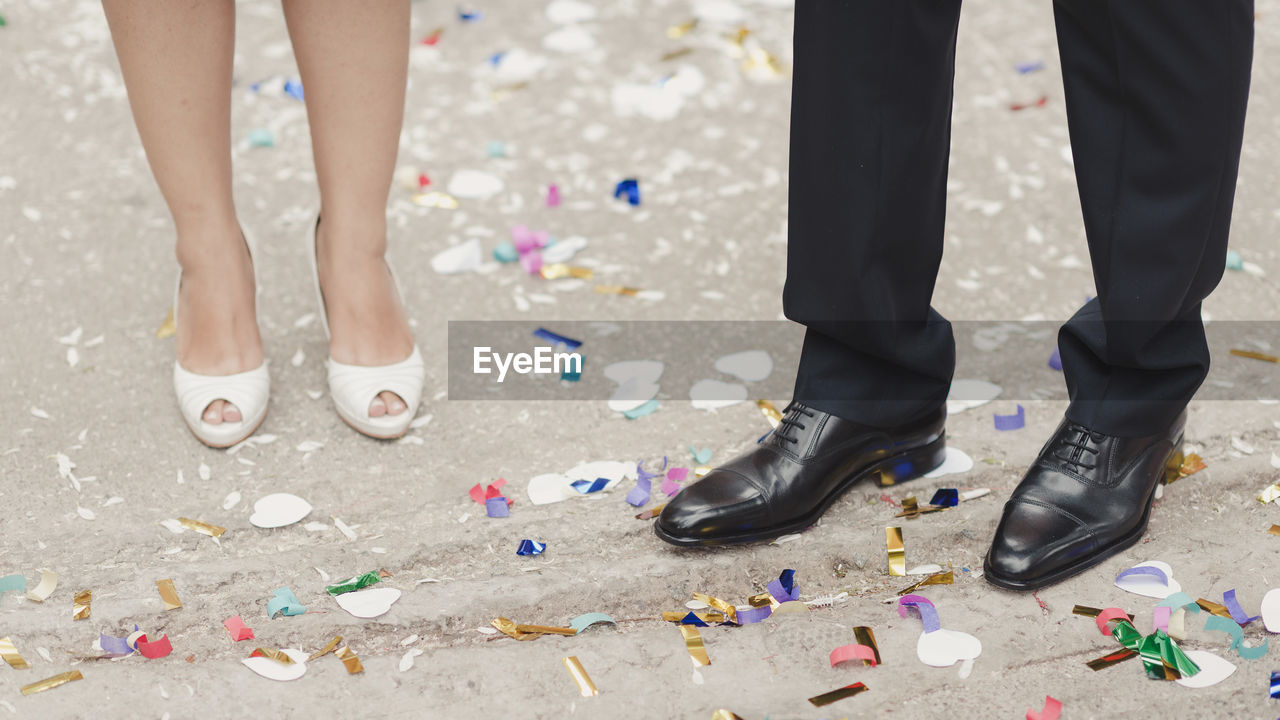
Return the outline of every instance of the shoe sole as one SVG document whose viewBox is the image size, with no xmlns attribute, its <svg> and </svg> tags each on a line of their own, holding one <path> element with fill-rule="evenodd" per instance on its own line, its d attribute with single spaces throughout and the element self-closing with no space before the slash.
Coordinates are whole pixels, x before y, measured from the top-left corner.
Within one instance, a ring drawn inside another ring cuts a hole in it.
<svg viewBox="0 0 1280 720">
<path fill-rule="evenodd" d="M 210 443 L 201 438 L 191 424 L 184 419 L 184 423 L 195 438 L 203 444 L 212 449 L 226 449 L 234 446 L 246 440 L 254 435 L 264 422 L 267 415 L 265 408 L 262 416 L 250 430 L 236 441 L 223 444 L 219 443 Z"/>
<path fill-rule="evenodd" d="M 854 485 L 863 480 L 877 475 L 881 476 L 881 486 L 888 486 L 915 479 L 937 468 L 944 462 L 946 454 L 945 431 L 935 440 L 926 445 L 885 458 L 845 479 L 811 511 L 801 518 L 784 525 L 743 534 L 710 538 L 695 538 L 672 535 L 664 530 L 660 524 L 655 522 L 654 527 L 656 535 L 667 543 L 682 547 L 714 546 L 740 544 L 772 539 L 784 535 L 802 531 L 814 525 L 829 508 L 837 500 Z"/>
<path fill-rule="evenodd" d="M 1135 544 L 1146 533 L 1155 497 L 1154 488 L 1149 498 L 1140 524 L 1131 532 L 1105 548 L 1092 555 L 1082 558 L 1079 562 L 1066 566 L 1043 578 L 1039 578 L 1033 581 L 1022 581 L 1000 577 L 997 573 L 992 572 L 988 558 L 984 556 L 984 578 L 991 584 L 1004 589 L 1024 592 L 1037 590 L 1057 583 L 1098 565 L 1107 559 Z M 1176 478 L 1183 461 L 1182 438 L 1179 438 L 1172 453 L 1166 458 L 1164 473 L 1156 487 L 1167 484 Z"/>
</svg>

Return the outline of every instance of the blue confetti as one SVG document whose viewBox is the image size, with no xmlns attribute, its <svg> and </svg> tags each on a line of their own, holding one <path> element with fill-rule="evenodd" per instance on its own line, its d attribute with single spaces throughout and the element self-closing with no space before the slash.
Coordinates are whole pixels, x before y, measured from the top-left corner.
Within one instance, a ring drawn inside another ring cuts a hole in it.
<svg viewBox="0 0 1280 720">
<path fill-rule="evenodd" d="M 560 335 L 544 328 L 539 328 L 533 332 L 534 337 L 551 342 L 553 346 L 558 345 L 563 345 L 570 351 L 574 350 L 581 346 L 583 342 Z"/>
<path fill-rule="evenodd" d="M 516 552 L 518 556 L 536 556 L 542 554 L 546 548 L 546 544 L 527 539 L 523 539 L 520 544 Z"/>
<path fill-rule="evenodd" d="M 1048 361 L 1048 365 L 1050 368 L 1058 371 L 1062 371 L 1063 367 L 1059 348 L 1055 347 Z"/>
<path fill-rule="evenodd" d="M 1004 415 L 994 414 L 994 425 L 996 430 L 1001 431 L 1010 431 L 1020 429 L 1025 427 L 1025 408 L 1018 403 L 1016 413 L 1012 415 Z"/>
<path fill-rule="evenodd" d="M 954 507 L 958 505 L 959 501 L 959 496 L 958 489 L 952 488 L 940 488 L 935 493 L 928 504 L 938 507 Z"/>
<path fill-rule="evenodd" d="M 284 92 L 289 95 L 300 101 L 305 101 L 303 87 L 301 81 L 289 79 L 284 86 Z"/>
<path fill-rule="evenodd" d="M 657 399 L 652 399 L 640 406 L 631 410 L 624 411 L 625 418 L 634 420 L 652 413 L 658 409 L 659 405 Z"/>
<path fill-rule="evenodd" d="M 604 489 L 610 482 L 608 478 L 598 478 L 593 481 L 579 480 L 572 482 L 570 486 L 582 494 L 590 494 L 598 492 Z"/>
<path fill-rule="evenodd" d="M 697 464 L 703 465 L 709 463 L 712 456 L 712 451 L 708 448 L 698 449 L 692 446 L 689 447 L 696 465 Z"/>
<path fill-rule="evenodd" d="M 302 605 L 294 593 L 287 586 L 274 591 L 272 599 L 267 602 L 267 609 L 269 618 L 274 618 L 278 613 L 287 616 L 296 616 L 306 613 L 306 607 Z"/>
<path fill-rule="evenodd" d="M 459 6 L 457 10 L 460 21 L 465 22 L 475 22 L 481 20 L 483 17 L 483 13 L 477 10 L 469 10 Z"/>
<path fill-rule="evenodd" d="M 638 180 L 634 179 L 625 179 L 617 183 L 614 194 L 614 198 L 624 198 L 631 206 L 639 206 L 641 203 L 641 195 Z"/>
<path fill-rule="evenodd" d="M 1016 64 L 1015 68 L 1019 74 L 1028 74 L 1040 71 L 1044 69 L 1045 65 L 1043 61 L 1038 60 Z"/>
</svg>

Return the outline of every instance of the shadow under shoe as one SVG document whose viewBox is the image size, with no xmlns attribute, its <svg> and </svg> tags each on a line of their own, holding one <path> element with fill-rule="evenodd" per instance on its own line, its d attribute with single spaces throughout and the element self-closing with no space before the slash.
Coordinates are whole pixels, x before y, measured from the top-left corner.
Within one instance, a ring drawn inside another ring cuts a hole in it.
<svg viewBox="0 0 1280 720">
<path fill-rule="evenodd" d="M 666 505 L 655 524 L 655 533 L 664 541 L 680 546 L 717 545 L 765 540 L 804 529 L 814 524 L 845 490 L 864 478 L 876 478 L 883 486 L 915 478 L 939 466 L 945 458 L 945 407 L 940 407 L 919 420 L 895 429 L 876 428 L 849 421 L 793 401 L 787 408 L 779 426 L 748 452 L 715 469 L 685 489 Z"/>
<path fill-rule="evenodd" d="M 1145 533 L 1157 485 L 1176 475 L 1182 460 L 1182 442 L 1186 416 L 1185 410 L 1165 431 L 1141 438 L 1120 438 L 1099 433 L 1064 419 L 1043 448 L 1008 501 L 984 563 L 985 578 L 994 585 L 1011 590 L 1034 590 L 1062 580 L 1091 567 L 1135 543 Z"/>
</svg>

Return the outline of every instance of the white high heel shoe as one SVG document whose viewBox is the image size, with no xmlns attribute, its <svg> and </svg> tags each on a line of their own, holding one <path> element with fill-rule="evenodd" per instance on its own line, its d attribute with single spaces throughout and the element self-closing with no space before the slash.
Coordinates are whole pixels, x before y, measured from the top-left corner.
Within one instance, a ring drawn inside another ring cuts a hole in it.
<svg viewBox="0 0 1280 720">
<path fill-rule="evenodd" d="M 251 436 L 261 424 L 267 413 L 270 384 L 266 359 L 255 369 L 235 374 L 211 376 L 191 373 L 175 359 L 173 377 L 174 388 L 182 415 L 192 433 L 205 444 L 214 448 L 230 447 Z M 216 425 L 205 422 L 202 414 L 212 402 L 220 399 L 232 404 L 240 411 L 241 420 L 236 422 L 223 422 Z M 259 286 L 254 251 L 254 244 L 248 232 L 241 229 L 254 267 L 255 295 Z M 180 271 L 173 307 L 174 323 L 177 328 L 181 275 Z"/>
<path fill-rule="evenodd" d="M 408 358 L 394 364 L 379 366 L 362 366 L 339 363 L 331 358 L 327 359 L 329 390 L 338 414 L 352 428 L 365 435 L 378 439 L 395 439 L 404 435 L 417 412 L 424 383 L 424 363 L 417 344 Z M 307 233 L 308 252 L 311 262 L 321 322 L 327 338 L 331 338 L 323 294 L 319 281 L 317 257 L 317 235 L 320 218 L 318 214 Z M 393 393 L 404 401 L 407 410 L 396 415 L 369 416 L 369 408 L 374 399 L 383 391 Z M 388 262 L 388 267 L 403 304 L 403 296 L 397 276 Z"/>
</svg>

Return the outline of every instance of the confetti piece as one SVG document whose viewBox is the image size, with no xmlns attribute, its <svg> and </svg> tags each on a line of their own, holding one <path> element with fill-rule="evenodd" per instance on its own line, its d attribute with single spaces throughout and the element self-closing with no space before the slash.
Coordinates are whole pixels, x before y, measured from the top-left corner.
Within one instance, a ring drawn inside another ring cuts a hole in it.
<svg viewBox="0 0 1280 720">
<path fill-rule="evenodd" d="M 457 11 L 460 21 L 468 23 L 480 21 L 483 17 L 483 13 L 477 10 L 464 9 L 460 6 Z"/>
<path fill-rule="evenodd" d="M 639 507 L 644 505 L 649 502 L 652 492 L 652 481 L 650 477 L 642 476 L 637 479 L 636 487 L 629 491 L 625 499 L 627 503 L 635 507 Z"/>
<path fill-rule="evenodd" d="M 954 571 L 950 570 L 946 570 L 931 574 L 914 584 L 896 593 L 900 596 L 911 593 L 921 587 L 936 585 L 948 585 L 954 583 Z"/>
<path fill-rule="evenodd" d="M 785 569 L 780 574 L 778 578 L 769 582 L 767 586 L 767 590 L 772 599 L 778 603 L 799 601 L 799 591 L 794 579 L 795 569 Z"/>
<path fill-rule="evenodd" d="M 710 666 L 711 662 L 704 646 L 703 640 L 697 628 L 693 626 L 681 624 L 679 628 L 685 642 L 686 648 L 690 656 L 695 667 Z"/>
<path fill-rule="evenodd" d="M 659 515 L 665 507 L 667 503 L 664 503 L 648 509 L 636 515 L 635 518 L 639 520 L 650 520 Z"/>
<path fill-rule="evenodd" d="M 684 23 L 668 27 L 666 34 L 669 39 L 678 39 L 683 37 L 695 29 L 698 25 L 699 21 L 695 18 Z"/>
<path fill-rule="evenodd" d="M 637 419 L 653 413 L 659 408 L 659 402 L 651 399 L 637 407 L 623 412 L 624 417 L 631 420 Z"/>
<path fill-rule="evenodd" d="M 577 634 L 577 629 L 567 627 L 545 626 L 536 625 L 518 624 L 505 617 L 498 617 L 491 622 L 492 626 L 503 634 L 518 640 L 531 640 L 542 634 L 552 634 L 570 636 Z"/>
<path fill-rule="evenodd" d="M 1086 665 L 1095 672 L 1115 665 L 1126 660 L 1139 656 L 1137 652 L 1125 649 L 1087 662 Z"/>
<path fill-rule="evenodd" d="M 499 193 L 504 189 L 504 183 L 502 179 L 488 172 L 470 169 L 459 169 L 453 174 L 447 185 L 447 192 L 456 198 L 486 200 Z"/>
<path fill-rule="evenodd" d="M 610 485 L 611 479 L 601 477 L 591 481 L 585 480 L 577 480 L 570 483 L 571 487 L 580 493 L 585 495 L 600 492 Z"/>
<path fill-rule="evenodd" d="M 854 629 L 855 637 L 860 645 L 870 648 L 874 656 L 873 660 L 868 660 L 864 659 L 864 665 L 873 666 L 880 664 L 882 662 L 876 641 L 872 629 L 867 626 L 856 626 Z"/>
<path fill-rule="evenodd" d="M 190 518 L 183 517 L 179 517 L 177 521 L 187 528 L 197 532 L 214 538 L 218 538 L 226 532 L 226 528 L 214 525 Z"/>
<path fill-rule="evenodd" d="M 172 647 L 167 635 L 163 636 L 158 641 L 148 641 L 144 634 L 137 642 L 137 646 L 138 652 L 148 659 L 157 659 L 170 655 L 172 651 Z"/>
<path fill-rule="evenodd" d="M 423 654 L 423 650 L 416 648 L 411 648 L 403 655 L 399 662 L 398 668 L 400 672 L 405 672 L 413 667 L 415 658 Z"/>
<path fill-rule="evenodd" d="M 1258 360 L 1275 364 L 1280 362 L 1280 357 L 1257 352 L 1233 348 L 1229 350 L 1229 354 L 1233 356 Z"/>
<path fill-rule="evenodd" d="M 832 691 L 808 698 L 808 701 L 815 706 L 820 707 L 848 698 L 852 697 L 869 689 L 861 682 L 857 682 L 837 689 Z"/>
<path fill-rule="evenodd" d="M 921 618 L 925 633 L 933 633 L 940 629 L 940 622 L 936 610 L 931 601 L 919 595 L 907 595 L 900 598 L 898 602 L 898 612 L 900 616 L 906 618 L 909 614 L 908 608 L 916 610 Z"/>
<path fill-rule="evenodd" d="M 1192 688 L 1200 688 L 1212 686 L 1221 682 L 1234 673 L 1236 669 L 1235 665 L 1213 653 L 1199 650 L 1190 650 L 1185 652 L 1186 656 L 1199 668 L 1199 672 L 1189 677 L 1181 677 L 1176 680 L 1177 684 Z"/>
<path fill-rule="evenodd" d="M 956 507 L 959 503 L 959 493 L 957 489 L 951 488 L 940 488 L 935 493 L 929 502 L 930 505 L 937 507 Z"/>
<path fill-rule="evenodd" d="M 1038 60 L 1015 64 L 1016 71 L 1020 74 L 1029 74 L 1043 70 L 1045 66 L 1044 62 L 1039 60 Z M 1055 719 L 1057 717 L 1056 712 L 1054 716 Z"/>
<path fill-rule="evenodd" d="M 431 261 L 432 267 L 438 274 L 459 274 L 473 271 L 481 265 L 483 258 L 483 252 L 478 238 L 472 238 L 459 244 L 448 248 L 436 254 Z"/>
<path fill-rule="evenodd" d="M 522 539 L 516 552 L 517 556 L 535 556 L 540 555 L 546 550 L 546 544 L 527 539 Z"/>
<path fill-rule="evenodd" d="M 271 130 L 263 128 L 256 128 L 251 130 L 248 136 L 248 142 L 251 148 L 270 148 L 275 146 L 275 137 Z"/>
<path fill-rule="evenodd" d="M 639 206 L 641 203 L 641 195 L 638 180 L 632 178 L 620 181 L 616 184 L 613 197 L 625 199 L 632 206 Z"/>
<path fill-rule="evenodd" d="M 343 636 L 335 636 L 332 640 L 319 650 L 307 657 L 306 661 L 310 662 L 316 659 L 336 650 L 343 640 Z"/>
<path fill-rule="evenodd" d="M 1233 620 L 1242 627 L 1247 625 L 1253 621 L 1259 619 L 1260 616 L 1248 616 L 1241 607 L 1236 597 L 1236 589 L 1231 589 L 1223 593 L 1223 604 L 1228 610 Z"/>
<path fill-rule="evenodd" d="M 252 652 L 250 657 L 260 657 L 265 658 L 286 666 L 295 664 L 295 659 L 283 651 L 271 648 L 258 647 Z"/>
<path fill-rule="evenodd" d="M 303 676 L 307 669 L 306 655 L 302 651 L 294 649 L 283 649 L 278 652 L 292 661 L 286 664 L 260 654 L 260 649 L 248 658 L 242 660 L 243 664 L 257 674 L 265 678 L 283 682 L 295 680 Z"/>
<path fill-rule="evenodd" d="M 877 664 L 875 652 L 869 647 L 861 644 L 850 644 L 835 648 L 830 652 L 829 657 L 830 666 L 834 667 L 839 664 L 854 659 L 860 660 L 873 666 Z"/>
<path fill-rule="evenodd" d="M 1248 647 L 1243 644 L 1243 632 L 1240 626 L 1232 619 L 1211 614 L 1206 620 L 1204 628 L 1206 632 L 1225 632 L 1232 638 L 1228 650 L 1234 649 L 1242 659 L 1257 659 L 1265 656 L 1269 648 L 1269 639 L 1264 640 L 1262 645 L 1254 647 Z"/>
<path fill-rule="evenodd" d="M 773 362 L 769 353 L 761 350 L 748 350 L 720 357 L 716 361 L 714 366 L 717 372 L 733 376 L 745 382 L 759 382 L 768 378 L 773 369 Z"/>
<path fill-rule="evenodd" d="M 995 429 L 999 431 L 1010 431 L 1020 429 L 1025 427 L 1025 409 L 1018 403 L 1015 414 L 1011 415 L 1005 415 L 993 414 Z"/>
<path fill-rule="evenodd" d="M 327 586 L 326 591 L 331 595 L 339 595 L 359 590 L 381 582 L 381 577 L 377 571 L 370 571 L 336 584 Z"/>
<path fill-rule="evenodd" d="M 176 335 L 176 326 L 172 306 L 168 311 L 160 327 L 157 328 L 155 335 L 157 339 L 167 339 Z"/>
<path fill-rule="evenodd" d="M 91 615 L 91 608 L 92 592 L 89 590 L 84 590 L 76 593 L 74 597 L 73 612 L 73 621 L 88 619 Z"/>
<path fill-rule="evenodd" d="M 1062 703 L 1053 697 L 1046 695 L 1043 707 L 1041 711 L 1028 710 L 1026 713 L 1026 720 L 1058 720 L 1061 712 Z"/>
<path fill-rule="evenodd" d="M 695 600 L 699 601 L 719 611 L 724 614 L 730 623 L 737 623 L 737 611 L 734 605 L 718 598 L 703 593 L 695 592 L 691 595 Z"/>
<path fill-rule="evenodd" d="M 178 596 L 172 579 L 164 579 L 157 582 L 158 590 L 166 610 L 178 609 L 182 608 L 182 604 Z"/>
<path fill-rule="evenodd" d="M 560 207 L 562 200 L 560 190 L 556 184 L 552 184 L 547 187 L 546 202 L 546 206 L 550 208 Z"/>
<path fill-rule="evenodd" d="M 22 592 L 26 592 L 27 582 L 25 575 L 20 574 L 12 574 L 0 578 L 0 593 L 9 591 Z"/>
<path fill-rule="evenodd" d="M 721 708 L 714 711 L 711 720 L 744 720 L 740 716 L 724 708 Z"/>
<path fill-rule="evenodd" d="M 245 625 L 240 615 L 238 615 L 224 621 L 224 626 L 230 634 L 233 642 L 238 642 L 256 638 L 253 630 Z"/>
<path fill-rule="evenodd" d="M 76 670 L 56 675 L 22 687 L 21 691 L 24 696 L 27 696 L 49 690 L 73 681 L 83 680 L 83 677 L 80 671 Z"/>
<path fill-rule="evenodd" d="M 299 101 L 305 101 L 303 86 L 300 80 L 289 79 L 285 82 L 283 90 L 288 95 Z"/>
<path fill-rule="evenodd" d="M 505 518 L 510 516 L 509 505 L 505 497 L 499 496 L 500 497 L 489 498 L 485 501 L 486 515 L 491 518 Z"/>
<path fill-rule="evenodd" d="M 30 600 L 36 602 L 42 602 L 48 598 L 57 587 L 59 579 L 57 574 L 50 570 L 44 569 L 40 569 L 41 579 L 36 587 L 26 591 L 26 597 Z M 0 579 L 0 593 L 5 589 Z M 25 586 L 25 577 L 23 577 L 23 583 Z"/>
<path fill-rule="evenodd" d="M 1115 580 L 1116 587 L 1136 594 L 1159 599 L 1163 599 L 1174 593 L 1181 591 L 1181 586 L 1172 576 L 1172 568 L 1165 563 L 1158 561 L 1152 561 L 1139 564 L 1118 574 Z"/>
<path fill-rule="evenodd" d="M 416 194 L 412 196 L 412 202 L 416 205 L 423 207 L 450 210 L 456 210 L 459 206 L 458 200 L 452 196 L 446 193 L 435 191 Z M 436 270 L 440 273 L 445 271 Z"/>
<path fill-rule="evenodd" d="M 563 663 L 573 677 L 579 688 L 581 696 L 586 697 L 597 696 L 599 692 L 587 673 L 576 656 L 568 656 L 563 659 Z"/>
<path fill-rule="evenodd" d="M 16 670 L 29 669 L 30 665 L 22 656 L 9 637 L 0 638 L 0 657 L 11 667 Z"/>
<path fill-rule="evenodd" d="M 905 551 L 901 527 L 890 526 L 885 529 L 888 560 L 888 570 L 890 576 L 905 576 Z"/>
<path fill-rule="evenodd" d="M 1011 111 L 1020 111 L 1028 109 L 1045 107 L 1048 101 L 1048 97 L 1043 95 L 1034 101 L 1027 103 L 1011 103 L 1009 107 Z"/>
<path fill-rule="evenodd" d="M 569 622 L 568 626 L 573 629 L 576 633 L 580 633 L 597 624 L 608 624 L 616 626 L 616 621 L 609 615 L 604 613 L 594 612 L 580 615 L 574 618 Z"/>
<path fill-rule="evenodd" d="M 365 619 L 375 618 L 386 614 L 401 596 L 401 590 L 392 588 L 377 588 L 355 592 L 345 593 L 334 597 L 339 606 L 355 617 Z"/>
<path fill-rule="evenodd" d="M 1271 675 L 1270 686 L 1270 697 L 1273 699 L 1280 699 L 1280 672 L 1273 671 Z"/>
<path fill-rule="evenodd" d="M 295 495 L 288 493 L 275 493 L 262 497 L 254 503 L 254 512 L 249 519 L 250 523 L 259 528 L 270 529 L 282 527 L 293 524 L 302 520 L 313 510 L 312 506 L 305 500 Z"/>
<path fill-rule="evenodd" d="M 364 668 L 357 655 L 347 646 L 345 645 L 335 650 L 335 654 L 343 663 L 349 675 L 357 674 L 364 672 Z"/>
<path fill-rule="evenodd" d="M 663 611 L 662 616 L 663 621 L 706 627 L 710 623 L 720 623 L 727 622 L 724 614 L 718 611 L 705 610 L 703 611 L 691 611 L 686 613 L 679 611 Z"/>
<path fill-rule="evenodd" d="M 273 620 L 278 613 L 287 616 L 295 616 L 304 614 L 306 610 L 294 593 L 286 586 L 273 591 L 273 598 L 267 602 L 268 617 Z"/>
</svg>

